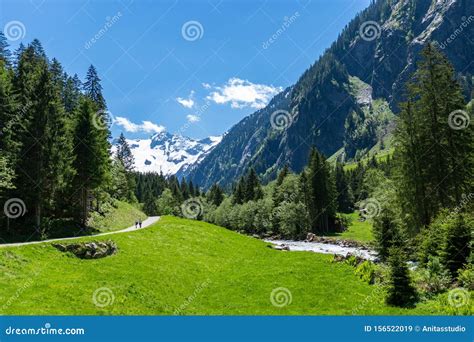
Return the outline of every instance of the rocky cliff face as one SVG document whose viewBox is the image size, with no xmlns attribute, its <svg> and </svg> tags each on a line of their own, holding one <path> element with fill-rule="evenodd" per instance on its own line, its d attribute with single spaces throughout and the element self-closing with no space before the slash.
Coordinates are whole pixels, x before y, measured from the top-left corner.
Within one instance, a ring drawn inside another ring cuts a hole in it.
<svg viewBox="0 0 474 342">
<path fill-rule="evenodd" d="M 328 157 L 343 148 L 347 158 L 353 158 L 359 152 L 369 150 L 390 123 L 390 119 L 398 110 L 398 102 L 403 99 L 404 86 L 415 68 L 420 50 L 429 41 L 435 42 L 451 61 L 459 75 L 459 80 L 465 85 L 467 98 L 471 96 L 474 70 L 474 0 L 378 0 L 349 23 L 340 36 L 318 61 L 303 74 L 295 85 L 275 97 L 267 107 L 244 119 L 233 127 L 218 146 L 203 159 L 201 163 L 190 172 L 190 178 L 200 186 L 209 187 L 214 181 L 226 185 L 233 181 L 252 165 L 264 179 L 272 179 L 278 170 L 287 162 L 294 171 L 299 172 L 306 165 L 309 149 L 314 145 Z"/>
</svg>

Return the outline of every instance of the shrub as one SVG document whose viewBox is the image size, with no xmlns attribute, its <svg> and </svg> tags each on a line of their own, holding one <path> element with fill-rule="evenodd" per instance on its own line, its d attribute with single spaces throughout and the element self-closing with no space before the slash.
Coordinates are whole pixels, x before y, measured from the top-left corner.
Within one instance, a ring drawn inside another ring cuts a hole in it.
<svg viewBox="0 0 474 342">
<path fill-rule="evenodd" d="M 422 294 L 428 297 L 432 295 L 440 293 L 446 291 L 449 287 L 451 282 L 451 278 L 449 274 L 446 269 L 444 269 L 440 261 L 439 257 L 431 257 L 431 255 L 426 268 L 422 268 L 417 272 L 416 283 L 418 288 Z"/>
<path fill-rule="evenodd" d="M 361 278 L 361 279 L 369 284 L 375 284 L 376 269 L 375 265 L 370 261 L 364 261 L 358 266 L 356 268 L 354 273 Z"/>
<path fill-rule="evenodd" d="M 474 265 L 471 263 L 464 268 L 460 270 L 458 278 L 458 282 L 459 282 L 461 286 L 469 290 L 474 291 Z"/>
</svg>

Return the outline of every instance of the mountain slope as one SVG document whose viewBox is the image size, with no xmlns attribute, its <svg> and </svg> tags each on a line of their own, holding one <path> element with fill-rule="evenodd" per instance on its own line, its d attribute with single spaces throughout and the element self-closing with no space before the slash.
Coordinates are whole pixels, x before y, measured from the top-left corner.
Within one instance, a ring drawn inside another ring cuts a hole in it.
<svg viewBox="0 0 474 342">
<path fill-rule="evenodd" d="M 163 132 L 154 135 L 149 139 L 126 139 L 129 145 L 135 160 L 135 170 L 142 172 L 162 172 L 165 176 L 170 175 L 175 175 L 179 177 L 183 177 L 187 175 L 188 170 L 191 166 L 196 165 L 209 153 L 217 146 L 223 137 L 210 137 L 200 140 L 196 140 L 178 135 L 174 135 L 167 132 Z"/>
<path fill-rule="evenodd" d="M 459 74 L 460 81 L 466 85 L 466 95 L 470 96 L 474 66 L 471 60 L 474 53 L 474 43 L 468 38 L 474 36 L 474 16 L 474 2 L 467 0 L 380 0 L 375 2 L 350 22 L 330 48 L 300 78 L 296 84 L 275 97 L 267 107 L 244 119 L 233 127 L 215 150 L 190 172 L 190 179 L 207 188 L 215 181 L 227 186 L 252 165 L 264 179 L 271 179 L 286 162 L 296 172 L 300 171 L 306 163 L 309 150 L 314 145 L 328 157 L 343 147 L 346 158 L 353 158 L 369 150 L 390 132 L 393 113 L 398 111 L 397 104 L 402 98 L 404 85 L 415 67 L 419 52 L 428 41 L 436 41 L 452 62 Z M 456 39 L 449 39 L 454 34 Z"/>
</svg>

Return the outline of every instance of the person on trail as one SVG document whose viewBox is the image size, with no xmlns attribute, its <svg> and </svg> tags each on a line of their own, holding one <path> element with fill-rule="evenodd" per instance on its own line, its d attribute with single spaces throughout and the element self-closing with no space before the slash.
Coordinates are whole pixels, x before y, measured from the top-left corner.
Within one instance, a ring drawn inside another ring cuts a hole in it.
<svg viewBox="0 0 474 342">
<path fill-rule="evenodd" d="M 135 228 L 138 228 L 138 222 L 136 219 L 135 224 Z"/>
<path fill-rule="evenodd" d="M 139 228 L 142 228 L 142 222 L 143 221 L 139 220 Z"/>
</svg>

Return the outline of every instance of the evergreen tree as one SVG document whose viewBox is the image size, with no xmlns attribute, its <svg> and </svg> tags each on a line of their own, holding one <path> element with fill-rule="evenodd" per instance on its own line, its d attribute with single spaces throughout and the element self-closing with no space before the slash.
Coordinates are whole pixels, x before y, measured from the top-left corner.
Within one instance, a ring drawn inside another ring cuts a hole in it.
<svg viewBox="0 0 474 342">
<path fill-rule="evenodd" d="M 443 263 L 451 274 L 453 278 L 457 277 L 459 271 L 468 261 L 471 251 L 472 237 L 471 239 L 472 219 L 469 225 L 463 214 L 458 214 L 455 219 L 448 223 L 446 232 L 446 236 L 442 252 L 441 253 L 443 259 Z"/>
<path fill-rule="evenodd" d="M 310 219 L 315 232 L 321 233 L 330 231 L 336 213 L 336 194 L 334 178 L 331 174 L 329 166 L 324 157 L 315 149 L 311 150 L 308 171 L 309 196 L 310 200 L 308 208 Z"/>
<path fill-rule="evenodd" d="M 4 64 L 8 66 L 11 64 L 11 60 L 12 58 L 11 53 L 9 49 L 9 45 L 7 40 L 4 34 L 0 30 L 0 60 L 2 60 Z"/>
<path fill-rule="evenodd" d="M 375 247 L 379 257 L 383 261 L 388 260 L 390 248 L 395 247 L 400 247 L 403 245 L 402 240 L 402 235 L 399 224 L 395 220 L 396 215 L 391 209 L 384 207 L 381 211 L 374 219 L 373 228 L 373 232 L 375 243 Z"/>
<path fill-rule="evenodd" d="M 335 180 L 336 184 L 337 196 L 338 211 L 345 213 L 349 213 L 353 212 L 354 208 L 354 200 L 351 188 L 342 164 L 337 161 L 335 171 Z"/>
<path fill-rule="evenodd" d="M 76 189 L 80 190 L 79 207 L 77 212 L 81 224 L 85 227 L 91 208 L 90 202 L 93 190 L 96 190 L 107 181 L 110 165 L 108 150 L 104 144 L 104 135 L 102 127 L 98 127 L 95 122 L 96 106 L 89 98 L 82 98 L 76 115 L 77 121 L 74 133 L 75 158 L 74 165 L 76 171 L 75 180 Z"/>
<path fill-rule="evenodd" d="M 123 133 L 121 133 L 117 143 L 116 145 L 117 151 L 116 149 L 116 154 L 117 158 L 121 161 L 124 167 L 127 172 L 132 172 L 134 169 L 134 158 L 129 145 Z"/>
<path fill-rule="evenodd" d="M 234 190 L 233 195 L 233 203 L 236 204 L 243 204 L 246 198 L 246 192 L 245 181 L 244 177 L 241 177 Z"/>
<path fill-rule="evenodd" d="M 97 104 L 98 110 L 105 111 L 107 107 L 105 100 L 102 94 L 102 89 L 101 80 L 98 75 L 96 68 L 92 64 L 87 71 L 86 80 L 83 85 L 84 91 L 86 96 L 90 98 L 90 99 Z M 109 122 L 108 118 L 107 120 L 103 122 Z"/>
<path fill-rule="evenodd" d="M 13 67 L 16 69 L 18 69 L 18 67 L 20 60 L 22 54 L 26 48 L 23 43 L 20 43 L 19 47 L 14 51 L 13 56 Z"/>
<path fill-rule="evenodd" d="M 224 199 L 224 193 L 222 189 L 218 184 L 214 184 L 210 189 L 207 194 L 207 200 L 211 203 L 216 206 L 220 205 Z"/>
<path fill-rule="evenodd" d="M 47 63 L 43 56 L 37 54 L 33 47 L 29 47 L 20 64 L 17 82 L 17 86 L 23 91 L 21 100 L 26 102 L 21 120 L 20 128 L 15 135 L 20 147 L 16 165 L 17 171 L 16 187 L 34 214 L 36 227 L 40 228 L 44 211 L 51 213 L 57 202 L 61 200 L 59 194 L 66 186 L 72 174 L 71 164 L 72 160 L 72 146 L 59 93 L 53 82 Z"/>
<path fill-rule="evenodd" d="M 432 44 L 428 44 L 422 53 L 422 59 L 415 74 L 408 87 L 407 102 L 401 106 L 402 110 L 395 136 L 398 170 L 398 182 L 400 186 L 400 199 L 404 213 L 411 222 L 415 233 L 423 226 L 429 225 L 431 221 L 443 207 L 451 207 L 459 203 L 461 194 L 470 191 L 472 184 L 470 173 L 474 167 L 473 163 L 474 143 L 472 126 L 464 129 L 453 129 L 452 113 L 465 109 L 465 103 L 460 86 L 457 82 L 453 68 L 448 61 Z"/>
<path fill-rule="evenodd" d="M 261 199 L 263 196 L 263 194 L 258 176 L 254 168 L 251 168 L 246 178 L 244 188 L 244 202 L 248 202 L 248 201 Z"/>
<path fill-rule="evenodd" d="M 72 117 L 75 110 L 78 106 L 81 95 L 81 84 L 76 74 L 74 77 L 67 77 L 64 85 L 63 100 L 65 109 L 68 114 Z"/>
<path fill-rule="evenodd" d="M 129 188 L 127 173 L 123 164 L 116 156 L 111 165 L 111 179 L 109 191 L 108 191 L 113 198 L 124 201 L 128 201 L 132 195 L 134 197 L 133 190 Z"/>
<path fill-rule="evenodd" d="M 154 216 L 158 214 L 158 207 L 155 199 L 151 192 L 146 192 L 145 195 L 144 201 L 143 210 L 146 214 L 150 216 Z"/>
<path fill-rule="evenodd" d="M 389 252 L 389 264 L 390 270 L 388 292 L 386 300 L 387 304 L 401 307 L 405 307 L 413 305 L 417 298 L 416 290 L 413 286 L 406 261 L 407 257 L 401 248 L 392 247 Z"/>
<path fill-rule="evenodd" d="M 277 186 L 281 185 L 285 177 L 290 173 L 289 169 L 288 164 L 285 164 L 284 168 L 282 169 L 278 175 L 277 180 L 276 182 Z"/>
</svg>

